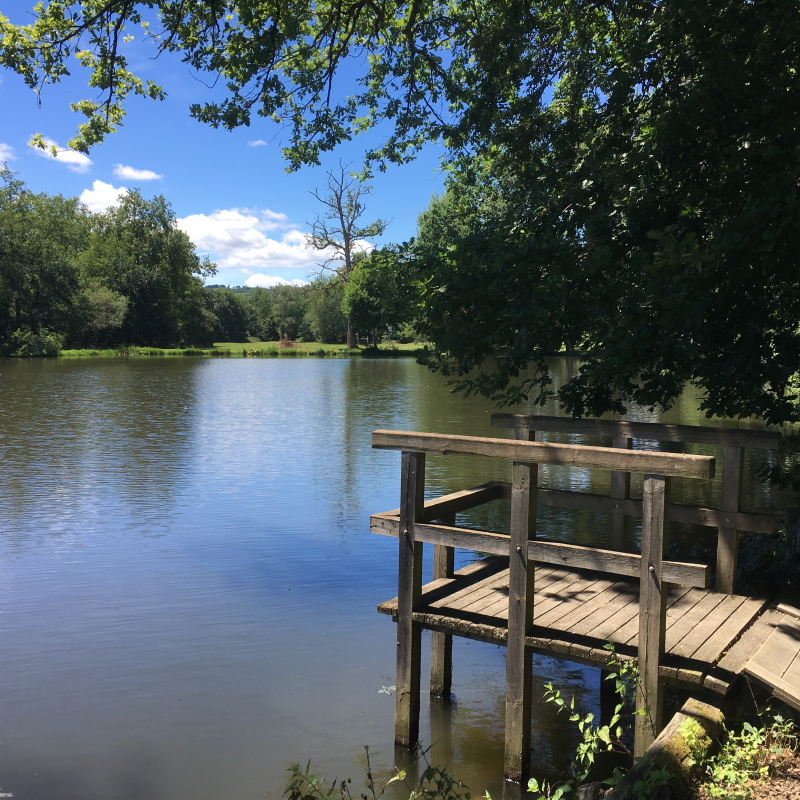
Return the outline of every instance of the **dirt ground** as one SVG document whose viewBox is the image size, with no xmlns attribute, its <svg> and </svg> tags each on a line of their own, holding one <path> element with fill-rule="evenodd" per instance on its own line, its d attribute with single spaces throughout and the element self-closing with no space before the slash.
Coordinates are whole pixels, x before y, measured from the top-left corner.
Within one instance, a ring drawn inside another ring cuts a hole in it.
<svg viewBox="0 0 800 800">
<path fill-rule="evenodd" d="M 756 781 L 752 780 L 748 782 L 748 787 L 752 793 L 751 800 L 800 800 L 800 758 L 797 753 L 790 752 L 781 757 L 774 756 L 770 771 L 770 776 Z M 694 800 L 711 800 L 711 796 L 702 784 L 697 790 Z M 733 793 L 729 797 L 734 798 Z"/>
</svg>

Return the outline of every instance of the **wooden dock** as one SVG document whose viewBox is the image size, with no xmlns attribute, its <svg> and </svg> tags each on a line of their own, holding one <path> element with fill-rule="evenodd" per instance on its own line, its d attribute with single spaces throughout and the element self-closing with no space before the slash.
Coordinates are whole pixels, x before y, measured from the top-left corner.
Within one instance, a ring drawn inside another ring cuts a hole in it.
<svg viewBox="0 0 800 800">
<path fill-rule="evenodd" d="M 605 668 L 610 655 L 604 644 L 612 642 L 619 657 L 637 657 L 639 626 L 639 579 L 620 580 L 605 573 L 546 565 L 536 570 L 533 628 L 525 640 L 535 653 Z M 667 682 L 689 688 L 704 688 L 726 695 L 743 671 L 746 661 L 738 660 L 730 671 L 718 666 L 723 657 L 770 605 L 770 601 L 717 593 L 711 590 L 672 585 L 668 587 L 665 654 L 658 671 Z M 505 646 L 508 634 L 508 559 L 491 556 L 460 570 L 450 579 L 438 579 L 424 586 L 420 606 L 412 618 L 426 629 Z M 397 618 L 396 598 L 380 604 L 377 611 Z"/>
<path fill-rule="evenodd" d="M 663 688 L 666 683 L 727 694 L 743 673 L 760 681 L 780 697 L 800 709 L 800 611 L 774 602 L 734 594 L 739 531 L 770 533 L 776 521 L 768 515 L 743 512 L 740 506 L 744 447 L 777 448 L 780 434 L 764 431 L 494 414 L 493 425 L 515 429 L 516 440 L 390 431 L 373 431 L 373 448 L 402 450 L 401 508 L 371 516 L 371 531 L 399 538 L 398 596 L 377 606 L 398 623 L 395 742 L 410 748 L 418 736 L 420 681 L 420 635 L 423 628 L 431 630 L 431 696 L 450 697 L 453 634 L 507 647 L 505 778 L 519 783 L 527 780 L 530 747 L 531 655 L 537 653 L 604 668 L 609 664 L 609 641 L 620 659 L 637 659 L 641 678 L 636 694 L 635 754 L 642 754 L 662 729 Z M 493 482 L 424 502 L 425 453 L 476 455 L 508 459 L 513 464 L 511 483 Z M 719 444 L 723 447 L 721 508 L 702 508 L 671 503 L 671 475 L 708 481 L 717 466 L 713 457 L 631 449 L 634 438 Z M 608 550 L 537 539 L 536 517 L 539 504 L 611 514 Z M 716 583 L 712 590 L 712 566 L 666 560 L 670 519 L 718 528 Z M 538 487 L 538 463 L 611 470 L 610 497 Z M 458 527 L 458 513 L 501 498 L 512 500 L 510 534 Z M 536 429 L 611 437 L 613 447 L 536 442 Z M 623 532 L 630 516 L 642 518 L 641 553 L 622 552 Z M 422 545 L 434 544 L 434 581 L 422 586 Z M 455 547 L 489 554 L 455 573 Z M 630 472 L 644 472 L 642 500 L 630 498 Z"/>
</svg>

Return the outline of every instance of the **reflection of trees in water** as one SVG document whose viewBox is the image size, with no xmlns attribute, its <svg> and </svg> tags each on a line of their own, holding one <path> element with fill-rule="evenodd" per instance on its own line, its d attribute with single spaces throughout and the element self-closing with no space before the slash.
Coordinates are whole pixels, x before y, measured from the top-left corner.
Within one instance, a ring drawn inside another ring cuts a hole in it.
<svg viewBox="0 0 800 800">
<path fill-rule="evenodd" d="M 4 498 L 3 527 L 9 531 L 77 533 L 91 526 L 103 526 L 119 515 L 147 519 L 147 529 L 167 524 L 168 511 L 163 504 L 173 502 L 190 453 L 196 395 L 194 375 L 199 363 L 193 360 L 161 360 L 157 362 L 121 359 L 92 362 L 14 362 L 5 367 L 0 438 L 8 442 L 0 482 L 0 490 Z"/>
</svg>

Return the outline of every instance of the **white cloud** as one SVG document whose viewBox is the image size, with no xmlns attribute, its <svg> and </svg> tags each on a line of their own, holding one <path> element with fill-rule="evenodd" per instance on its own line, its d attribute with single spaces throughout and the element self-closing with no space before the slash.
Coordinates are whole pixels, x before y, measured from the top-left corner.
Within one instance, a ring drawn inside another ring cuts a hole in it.
<svg viewBox="0 0 800 800">
<path fill-rule="evenodd" d="M 158 174 L 153 171 L 144 169 L 138 169 L 117 163 L 113 172 L 116 176 L 125 180 L 137 180 L 142 181 L 157 180 L 163 178 L 163 174 Z"/>
<path fill-rule="evenodd" d="M 5 161 L 15 160 L 16 158 L 14 148 L 7 144 L 0 142 L 0 162 Z"/>
<path fill-rule="evenodd" d="M 85 189 L 80 196 L 80 201 L 85 205 L 94 213 L 100 213 L 105 211 L 110 207 L 118 205 L 121 199 L 128 190 L 125 186 L 117 188 L 112 185 L 98 180 L 94 180 L 92 189 Z"/>
<path fill-rule="evenodd" d="M 322 254 L 307 246 L 304 233 L 292 227 L 287 215 L 267 210 L 234 209 L 218 210 L 210 214 L 196 214 L 178 220 L 179 227 L 187 233 L 200 251 L 210 253 L 220 269 L 243 269 L 261 270 L 294 268 L 307 270 L 312 269 L 320 260 Z M 277 237 L 271 238 L 266 234 L 273 231 L 282 231 Z"/>
<path fill-rule="evenodd" d="M 269 144 L 265 140 L 261 139 L 256 140 L 252 140 L 248 142 L 248 146 L 251 147 L 267 146 Z"/>
<path fill-rule="evenodd" d="M 270 276 L 262 274 L 253 274 L 244 282 L 248 287 L 271 288 L 280 285 L 287 285 L 299 287 L 309 285 L 307 281 L 296 279 L 289 281 L 277 276 Z"/>
<path fill-rule="evenodd" d="M 64 164 L 72 171 L 83 174 L 88 172 L 93 163 L 87 155 L 70 149 L 60 148 L 54 140 L 46 138 L 44 140 L 48 149 L 44 150 L 38 147 L 34 147 L 34 152 L 43 157 L 51 159 Z M 54 157 L 50 148 L 57 147 L 57 152 Z"/>
</svg>

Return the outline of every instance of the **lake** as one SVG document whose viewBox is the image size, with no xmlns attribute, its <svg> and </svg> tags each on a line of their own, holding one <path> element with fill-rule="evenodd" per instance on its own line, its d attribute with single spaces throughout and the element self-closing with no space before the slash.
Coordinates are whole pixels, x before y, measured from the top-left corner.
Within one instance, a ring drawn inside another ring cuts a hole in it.
<svg viewBox="0 0 800 800">
<path fill-rule="evenodd" d="M 309 760 L 324 775 L 363 781 L 364 745 L 369 744 L 380 775 L 392 768 L 394 696 L 380 691 L 394 683 L 395 627 L 374 606 L 396 595 L 397 541 L 369 533 L 369 514 L 399 506 L 400 453 L 371 450 L 370 432 L 377 428 L 505 436 L 488 425 L 493 406 L 486 399 L 452 395 L 442 379 L 409 360 L 122 358 L 114 360 L 0 360 L 0 638 L 0 792 L 26 799 L 93 800 L 248 800 L 281 796 L 289 762 Z M 501 792 L 504 709 L 504 649 L 455 638 L 452 706 L 429 713 L 427 694 L 422 697 L 422 734 L 435 762 L 449 764 L 475 795 Z M 588 711 L 600 708 L 598 670 L 535 656 L 533 762 L 535 773 L 552 777 L 568 764 L 575 733 L 542 698 L 542 685 L 551 681 Z M 505 463 L 465 457 L 428 456 L 427 495 L 440 494 L 511 475 Z M 588 544 L 604 542 L 606 519 L 542 508 L 540 535 Z M 560 488 L 608 491 L 608 474 L 543 466 L 539 481 Z M 629 418 L 702 424 L 695 395 L 688 392 L 668 415 L 633 411 Z M 675 479 L 674 499 L 718 505 L 719 485 Z M 501 502 L 464 516 L 465 523 L 505 528 L 509 505 Z M 750 479 L 743 508 L 757 512 L 776 504 L 767 485 Z M 672 540 L 704 548 L 714 543 L 716 531 L 683 527 Z M 554 360 L 555 381 L 566 380 L 566 361 Z M 751 475 L 763 456 L 749 452 L 747 466 Z M 720 453 L 698 446 L 686 452 Z M 459 552 L 460 565 L 473 556 Z"/>
</svg>

